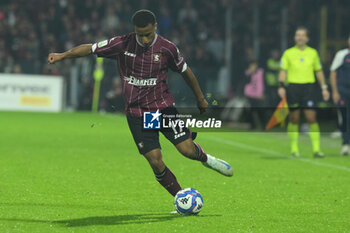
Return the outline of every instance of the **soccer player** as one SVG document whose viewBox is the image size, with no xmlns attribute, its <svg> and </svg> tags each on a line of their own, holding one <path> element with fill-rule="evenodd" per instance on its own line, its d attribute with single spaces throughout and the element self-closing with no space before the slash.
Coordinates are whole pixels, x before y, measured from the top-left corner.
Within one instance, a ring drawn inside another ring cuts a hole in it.
<svg viewBox="0 0 350 233">
<path fill-rule="evenodd" d="M 343 49 L 337 52 L 331 66 L 330 71 L 331 71 L 330 75 L 332 91 L 332 95 L 334 103 L 338 106 L 342 117 L 339 117 L 339 124 L 342 134 L 342 144 L 341 155 L 350 155 L 350 132 L 349 128 L 350 124 L 350 34 L 348 40 L 348 49 Z"/>
<path fill-rule="evenodd" d="M 200 112 L 204 112 L 208 106 L 196 78 L 180 53 L 175 44 L 164 38 L 156 33 L 157 25 L 156 18 L 153 12 L 146 10 L 139 10 L 132 17 L 135 32 L 126 35 L 118 36 L 93 44 L 83 44 L 63 53 L 50 53 L 47 60 L 51 64 L 66 58 L 75 58 L 94 54 L 100 57 L 115 59 L 117 64 L 122 81 L 125 104 L 125 110 L 129 127 L 139 151 L 148 161 L 154 173 L 157 180 L 171 195 L 175 196 L 178 191 L 182 189 L 175 176 L 165 164 L 162 159 L 161 147 L 159 141 L 159 130 L 143 130 L 143 111 L 154 111 L 158 110 L 164 113 L 171 114 L 176 114 L 177 112 L 174 106 L 174 99 L 168 88 L 167 79 L 168 68 L 180 73 L 196 97 L 198 107 Z M 196 134 L 185 128 L 174 130 L 160 130 L 164 135 L 177 149 L 181 154 L 191 159 L 201 161 L 204 166 L 211 168 L 226 176 L 232 176 L 233 172 L 231 166 L 226 162 L 216 158 L 204 152 L 199 143 L 193 141 Z M 156 118 L 160 115 L 153 115 Z"/>
<path fill-rule="evenodd" d="M 314 88 L 315 78 L 315 73 L 322 90 L 322 96 L 326 102 L 329 98 L 329 94 L 322 69 L 322 66 L 317 51 L 307 45 L 309 40 L 308 35 L 308 30 L 304 27 L 298 27 L 294 37 L 296 45 L 286 50 L 281 59 L 281 70 L 279 74 L 279 84 L 278 93 L 281 98 L 286 96 L 288 105 L 290 109 L 289 123 L 287 128 L 291 146 L 291 155 L 299 157 L 298 138 L 300 111 L 303 110 L 306 119 L 309 124 L 309 133 L 315 158 L 323 158 L 324 156 L 320 148 L 320 131 L 319 126 L 316 120 L 316 112 L 314 108 L 316 107 L 316 101 Z M 287 88 L 285 88 L 285 84 L 286 78 L 289 84 Z"/>
</svg>

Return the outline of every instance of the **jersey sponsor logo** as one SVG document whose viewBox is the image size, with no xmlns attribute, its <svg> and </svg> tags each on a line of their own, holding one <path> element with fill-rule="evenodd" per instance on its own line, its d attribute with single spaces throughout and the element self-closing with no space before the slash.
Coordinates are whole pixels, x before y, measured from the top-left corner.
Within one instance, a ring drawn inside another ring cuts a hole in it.
<svg viewBox="0 0 350 233">
<path fill-rule="evenodd" d="M 125 51 L 124 54 L 124 55 L 134 57 L 136 57 L 136 54 L 128 52 L 129 51 Z"/>
<path fill-rule="evenodd" d="M 129 84 L 136 86 L 155 86 L 157 81 L 157 79 L 155 78 L 142 79 L 138 79 L 135 77 L 131 75 L 128 77 L 124 77 L 124 78 L 128 83 Z"/>
<path fill-rule="evenodd" d="M 159 112 L 159 110 L 155 111 L 148 111 L 143 113 L 143 128 L 146 129 L 160 129 L 161 127 L 161 117 L 162 113 Z"/>
<path fill-rule="evenodd" d="M 156 53 L 152 54 L 152 61 L 156 63 L 160 62 L 161 58 L 161 54 L 159 53 Z"/>
<path fill-rule="evenodd" d="M 105 41 L 102 41 L 97 44 L 98 48 L 100 48 L 106 46 L 108 44 L 108 40 L 103 40 Z"/>
</svg>

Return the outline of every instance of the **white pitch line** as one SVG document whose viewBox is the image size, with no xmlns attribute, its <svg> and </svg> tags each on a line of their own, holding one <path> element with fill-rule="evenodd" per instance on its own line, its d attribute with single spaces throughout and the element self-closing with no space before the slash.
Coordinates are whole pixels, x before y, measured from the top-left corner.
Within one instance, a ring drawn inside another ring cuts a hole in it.
<svg viewBox="0 0 350 233">
<path fill-rule="evenodd" d="M 230 145 L 244 149 L 262 153 L 269 155 L 273 155 L 279 157 L 294 159 L 294 160 L 308 163 L 319 166 L 327 167 L 345 171 L 350 173 L 350 168 L 348 167 L 340 166 L 332 164 L 324 163 L 306 158 L 296 158 L 289 156 L 287 156 L 275 151 L 262 148 L 258 148 L 251 146 L 250 145 L 234 141 L 230 141 L 225 139 L 220 138 L 206 137 L 207 139 L 221 143 Z"/>
</svg>

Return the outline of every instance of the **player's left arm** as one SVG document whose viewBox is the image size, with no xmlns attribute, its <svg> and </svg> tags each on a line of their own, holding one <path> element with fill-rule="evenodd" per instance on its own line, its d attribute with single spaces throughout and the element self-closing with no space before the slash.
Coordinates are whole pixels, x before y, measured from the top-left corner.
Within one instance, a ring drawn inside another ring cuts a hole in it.
<svg viewBox="0 0 350 233">
<path fill-rule="evenodd" d="M 328 101 L 330 96 L 328 89 L 328 87 L 325 81 L 325 78 L 323 70 L 319 70 L 317 71 L 316 72 L 316 76 L 318 81 L 320 85 L 322 90 L 322 94 L 324 101 Z"/>
<path fill-rule="evenodd" d="M 318 81 L 321 87 L 322 91 L 323 100 L 326 101 L 328 101 L 330 96 L 328 89 L 328 87 L 325 81 L 325 78 L 324 73 L 322 69 L 322 67 L 319 56 L 316 51 L 316 53 L 314 57 L 314 67 L 313 67 Z"/>
<path fill-rule="evenodd" d="M 195 76 L 189 66 L 187 66 L 186 70 L 183 72 L 181 74 L 184 79 L 189 87 L 191 88 L 196 97 L 197 103 L 197 105 L 201 113 L 205 112 L 208 107 L 208 104 L 202 92 L 198 82 Z"/>
</svg>

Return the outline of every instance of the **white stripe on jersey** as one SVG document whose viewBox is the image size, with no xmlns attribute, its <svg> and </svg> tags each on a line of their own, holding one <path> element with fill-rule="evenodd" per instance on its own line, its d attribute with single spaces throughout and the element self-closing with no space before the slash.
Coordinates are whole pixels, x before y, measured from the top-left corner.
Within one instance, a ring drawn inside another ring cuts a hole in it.
<svg viewBox="0 0 350 233">
<path fill-rule="evenodd" d="M 157 33 L 155 33 L 155 37 L 152 43 L 150 43 L 152 44 L 148 46 L 148 48 L 153 46 L 155 43 L 158 37 Z M 144 45 L 142 45 L 142 44 L 138 39 L 137 35 L 135 35 L 136 39 L 136 42 L 142 47 L 144 47 Z"/>
<path fill-rule="evenodd" d="M 97 44 L 99 43 L 95 43 L 93 44 L 91 50 L 92 48 L 92 53 L 94 53 L 97 47 Z M 110 47 L 109 49 L 114 47 L 122 43 L 124 41 L 119 41 L 119 42 Z M 112 56 L 117 55 L 119 52 L 116 53 L 109 56 Z M 107 42 L 110 43 L 111 42 L 113 38 Z M 116 38 L 115 36 L 114 38 Z M 108 48 L 107 46 L 106 48 Z"/>
<path fill-rule="evenodd" d="M 132 66 L 131 75 L 134 75 L 133 72 L 135 69 L 134 69 L 136 57 L 137 56 L 133 57 L 133 64 Z M 128 104 L 129 103 L 131 103 L 132 94 L 134 87 L 132 84 L 130 95 Z M 134 49 L 135 54 L 136 54 L 138 43 L 135 43 L 135 51 Z M 139 99 L 140 95 L 137 95 L 137 99 L 138 97 L 137 101 L 139 104 Z M 139 107 L 139 112 L 141 116 L 142 114 L 141 109 Z"/>
<path fill-rule="evenodd" d="M 339 51 L 336 54 L 334 59 L 333 60 L 330 70 L 332 71 L 336 71 L 339 67 L 343 65 L 344 59 L 346 55 L 350 53 L 349 49 L 343 49 Z"/>
<path fill-rule="evenodd" d="M 120 77 L 124 79 L 127 75 L 128 77 L 127 70 L 127 64 L 126 59 L 124 59 L 125 63 L 125 72 L 124 77 Z M 123 87 L 123 91 L 125 94 L 125 89 L 126 83 L 124 80 L 123 84 L 124 82 Z M 129 48 L 130 42 L 129 44 L 128 42 L 127 50 L 128 52 Z M 129 101 L 128 103 L 126 99 L 125 99 L 127 106 L 129 103 Z M 122 70 L 121 68 L 120 71 Z"/>
<path fill-rule="evenodd" d="M 163 46 L 161 47 L 164 48 L 169 51 L 172 56 L 174 60 L 176 60 L 174 54 L 171 52 L 172 51 L 167 48 Z M 176 65 L 179 69 L 178 65 L 184 60 L 183 56 L 178 63 Z M 186 63 L 185 63 L 181 69 L 182 71 L 184 67 Z M 186 64 L 186 68 L 187 70 L 187 66 Z"/>
<path fill-rule="evenodd" d="M 144 73 L 143 72 L 143 68 L 144 58 L 144 54 L 146 53 L 142 53 L 142 57 L 141 70 L 140 74 Z M 146 102 L 149 103 L 148 100 L 147 93 L 145 96 L 146 98 Z M 148 104 L 147 108 L 148 106 L 148 111 L 150 111 L 150 108 Z M 140 109 L 140 114 L 142 114 L 141 111 Z M 140 92 L 139 95 L 138 96 L 140 96 Z M 141 109 L 141 108 L 142 107 L 138 108 Z M 139 97 L 138 98 L 139 101 Z"/>
<path fill-rule="evenodd" d="M 94 43 L 92 46 L 92 53 L 94 53 L 97 47 L 97 43 Z"/>
<path fill-rule="evenodd" d="M 149 77 L 152 77 L 152 66 L 153 64 L 152 59 L 153 53 L 154 49 L 153 51 L 153 47 L 152 45 L 151 52 L 151 59 L 150 72 Z M 157 103 L 156 93 L 156 89 L 157 88 L 153 87 L 154 101 L 155 99 L 156 108 L 159 109 L 159 107 Z M 158 76 L 157 74 L 156 78 L 157 80 Z"/>
<path fill-rule="evenodd" d="M 187 67 L 187 63 L 184 63 L 181 73 L 184 73 L 182 72 L 186 71 Z"/>
<path fill-rule="evenodd" d="M 165 105 L 166 103 L 163 95 L 163 91 L 162 88 L 163 90 L 163 85 L 159 85 L 161 86 L 161 96 L 162 102 L 160 103 Z M 159 69 L 157 70 L 161 71 L 161 62 L 159 62 Z M 162 52 L 162 48 L 164 47 L 161 47 L 160 50 L 161 54 Z M 167 79 L 165 80 L 168 80 L 168 76 Z"/>
</svg>

